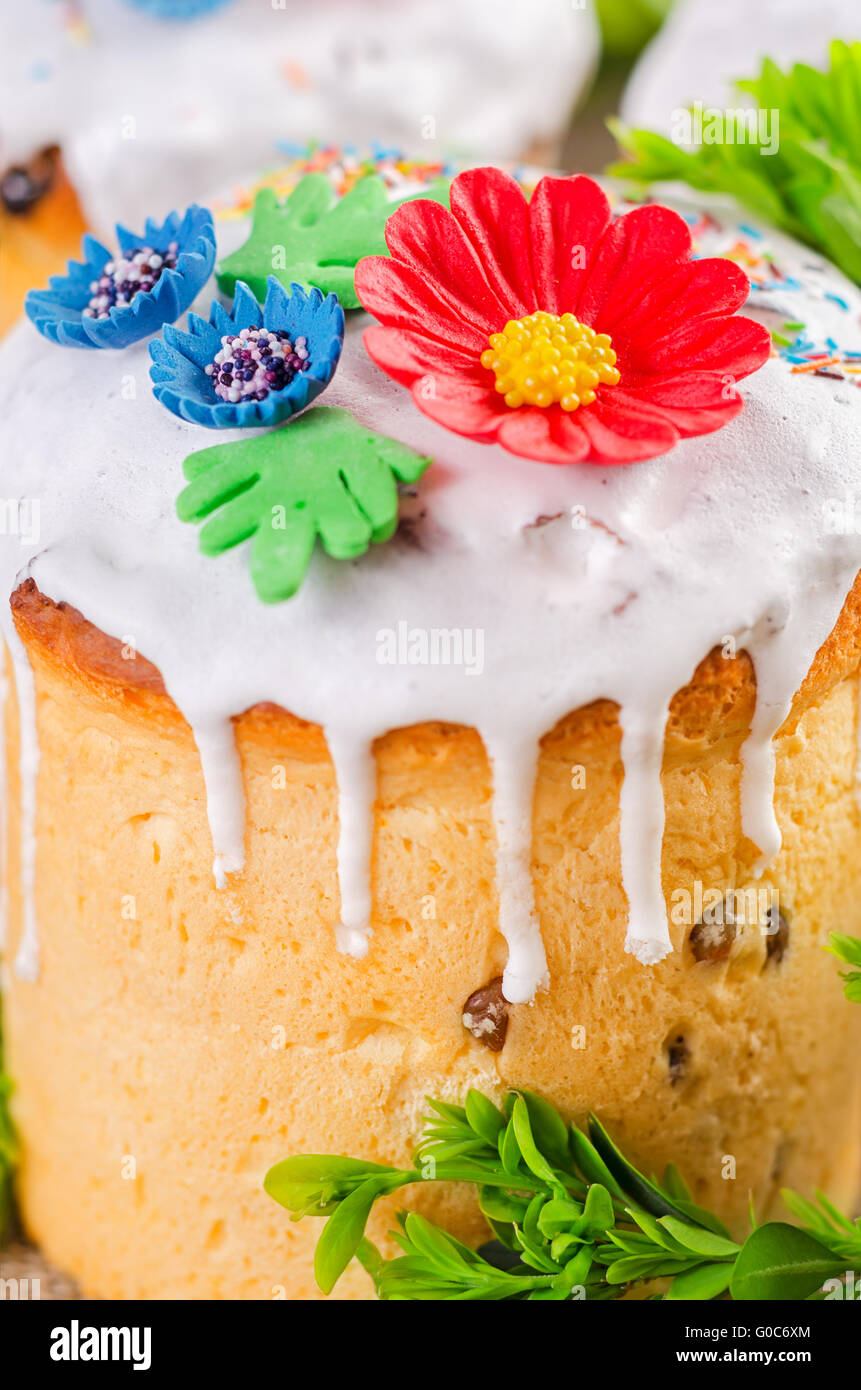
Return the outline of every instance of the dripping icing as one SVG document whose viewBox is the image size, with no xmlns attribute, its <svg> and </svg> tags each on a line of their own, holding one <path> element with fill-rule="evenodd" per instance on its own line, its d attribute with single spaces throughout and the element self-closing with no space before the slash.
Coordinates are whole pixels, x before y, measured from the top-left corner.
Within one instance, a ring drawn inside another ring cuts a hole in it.
<svg viewBox="0 0 861 1390">
<path fill-rule="evenodd" d="M 338 804 L 337 862 L 340 897 L 340 919 L 335 928 L 336 943 L 342 952 L 355 958 L 367 955 L 371 913 L 371 869 L 374 807 L 376 799 L 376 771 L 371 737 L 339 725 L 326 725 L 324 732 L 335 770 Z"/>
<path fill-rule="evenodd" d="M 652 705 L 622 704 L 619 715 L 622 731 L 621 753 L 624 772 L 620 796 L 620 853 L 623 885 L 628 899 L 629 915 L 625 949 L 646 966 L 657 963 L 672 951 L 661 879 L 661 857 L 665 813 L 661 779 L 665 729 L 669 704 L 667 699 Z"/>
<path fill-rule="evenodd" d="M 499 908 L 499 929 L 510 949 L 502 986 L 504 997 L 513 1004 L 528 1002 L 548 978 L 545 952 L 535 909 L 532 870 L 532 810 L 538 742 L 528 736 L 516 741 L 500 733 L 485 735 L 485 742 L 491 765 L 493 784 L 492 803 L 497 845 L 496 856 L 496 873 Z"/>
</svg>

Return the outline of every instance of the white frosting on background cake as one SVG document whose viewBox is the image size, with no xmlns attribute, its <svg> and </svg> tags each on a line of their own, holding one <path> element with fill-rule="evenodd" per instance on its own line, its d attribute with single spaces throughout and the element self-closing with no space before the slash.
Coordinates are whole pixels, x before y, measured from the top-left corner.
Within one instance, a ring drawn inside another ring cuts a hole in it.
<svg viewBox="0 0 861 1390">
<path fill-rule="evenodd" d="M 561 138 L 576 98 L 591 75 L 599 47 L 593 9 L 562 0 L 313 0 L 234 0 L 215 12 L 185 22 L 161 20 L 123 0 L 27 0 L 0 0 L 0 165 L 25 160 L 44 144 L 58 143 L 88 219 L 98 234 L 110 234 L 116 220 L 135 225 L 269 160 L 277 161 L 276 142 L 375 140 L 398 144 L 428 160 L 449 156 L 519 159 L 533 142 Z"/>
<path fill-rule="evenodd" d="M 603 697 L 619 702 L 622 731 L 621 858 L 629 908 L 628 948 L 647 964 L 670 950 L 660 875 L 662 829 L 661 758 L 668 703 L 716 643 L 749 650 L 759 687 L 754 727 L 744 747 L 743 822 L 767 865 L 781 845 L 774 816 L 772 739 L 861 566 L 861 527 L 835 536 L 834 516 L 858 478 L 859 375 L 837 380 L 792 371 L 793 362 L 777 356 L 741 384 L 746 408 L 717 433 L 682 442 L 665 456 L 628 467 L 544 466 L 456 436 L 418 412 L 409 394 L 375 367 L 360 345 L 367 315 L 350 315 L 342 362 L 320 404 L 348 407 L 362 423 L 428 454 L 435 461 L 401 506 L 407 522 L 392 541 L 347 564 L 315 552 L 305 584 L 291 601 L 265 607 L 252 590 L 246 545 L 213 559 L 199 554 L 195 528 L 179 522 L 174 509 L 186 454 L 239 433 L 198 429 L 167 412 L 151 395 L 147 341 L 122 352 L 62 350 L 22 322 L 0 348 L 0 398 L 7 496 L 40 500 L 42 534 L 28 543 L 6 536 L 1 551 L 4 593 L 31 575 L 45 595 L 71 603 L 107 633 L 132 643 L 161 669 L 167 689 L 192 726 L 203 762 L 214 856 L 220 875 L 242 870 L 244 809 L 230 716 L 266 700 L 325 727 L 339 787 L 341 916 L 338 943 L 356 956 L 375 946 L 367 934 L 374 775 L 371 742 L 388 730 L 438 718 L 478 728 L 492 761 L 501 927 L 511 947 L 504 989 L 511 1001 L 527 1001 L 547 975 L 530 878 L 531 807 L 539 738 L 569 711 Z M 811 349 L 861 351 L 858 292 L 811 251 L 713 210 L 711 222 L 684 205 L 701 255 L 727 252 L 741 237 L 751 260 L 772 253 L 770 287 L 754 290 L 745 311 L 778 330 L 786 320 L 804 321 Z M 482 634 L 484 660 L 462 665 L 387 663 L 383 637 L 404 625 L 426 635 L 441 629 Z M 31 679 L 5 603 L 1 625 L 15 655 L 24 726 L 25 888 L 32 875 L 36 743 Z M 221 255 L 244 242 L 249 224 L 243 219 L 218 223 Z M 36 924 L 30 915 L 17 965 L 27 973 L 37 969 Z M 208 313 L 210 289 L 196 307 Z"/>
<path fill-rule="evenodd" d="M 642 55 L 631 76 L 622 101 L 621 116 L 625 122 L 670 133 L 676 111 L 696 101 L 723 109 L 745 105 L 748 99 L 733 88 L 735 80 L 757 76 L 766 55 L 783 67 L 799 61 L 822 69 L 827 66 L 829 42 L 836 37 L 851 41 L 861 36 L 861 10 L 857 0 L 816 0 L 816 4 L 793 0 L 711 0 L 677 0 L 665 24 Z"/>
</svg>

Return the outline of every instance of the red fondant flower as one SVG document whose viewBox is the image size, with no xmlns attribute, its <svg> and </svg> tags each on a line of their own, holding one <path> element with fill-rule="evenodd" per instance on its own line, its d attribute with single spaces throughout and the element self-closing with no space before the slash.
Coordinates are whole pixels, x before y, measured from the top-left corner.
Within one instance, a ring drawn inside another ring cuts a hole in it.
<svg viewBox="0 0 861 1390">
<path fill-rule="evenodd" d="M 391 257 L 368 257 L 357 265 L 356 286 L 362 305 L 381 322 L 364 333 L 367 352 L 384 371 L 409 388 L 420 410 L 460 435 L 503 446 L 516 455 L 551 463 L 627 463 L 666 452 L 678 439 L 714 431 L 732 419 L 743 405 L 733 383 L 760 367 L 771 352 L 766 328 L 735 313 L 748 296 L 749 282 L 740 267 L 723 258 L 692 260 L 690 231 L 678 213 L 658 205 L 638 207 L 613 220 L 607 199 L 597 183 L 583 176 L 542 178 L 529 204 L 516 181 L 496 168 L 464 172 L 452 181 L 451 210 L 423 199 L 400 206 L 387 221 L 386 238 Z"/>
</svg>

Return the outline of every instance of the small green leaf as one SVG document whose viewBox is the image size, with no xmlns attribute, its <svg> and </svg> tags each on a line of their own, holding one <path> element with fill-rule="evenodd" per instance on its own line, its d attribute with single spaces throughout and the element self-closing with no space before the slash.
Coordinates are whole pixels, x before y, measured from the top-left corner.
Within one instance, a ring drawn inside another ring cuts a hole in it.
<svg viewBox="0 0 861 1390">
<path fill-rule="evenodd" d="M 504 1131 L 500 1134 L 498 1142 L 501 1161 L 505 1171 L 513 1176 L 519 1171 L 521 1160 L 521 1154 L 513 1122 L 509 1121 Z"/>
<path fill-rule="evenodd" d="M 612 1199 L 607 1189 L 602 1185 L 597 1183 L 590 1186 L 587 1194 L 582 1216 L 575 1224 L 574 1228 L 577 1234 L 595 1239 L 613 1226 L 615 1217 Z"/>
<path fill-rule="evenodd" d="M 688 1262 L 675 1260 L 668 1256 L 661 1254 L 656 1255 L 621 1259 L 607 1268 L 607 1282 L 613 1285 L 620 1285 L 642 1280 L 679 1274 L 687 1270 Z"/>
<path fill-rule="evenodd" d="M 482 1186 L 479 1193 L 480 1209 L 487 1219 L 503 1222 L 514 1222 L 521 1223 L 529 1202 L 518 1195 L 489 1186 Z"/>
<path fill-rule="evenodd" d="M 332 1199 L 345 1195 L 346 1191 L 360 1185 L 370 1177 L 388 1177 L 391 1181 L 388 1190 L 393 1190 L 410 1178 L 408 1174 L 363 1160 L 327 1155 L 303 1155 L 289 1158 L 274 1165 L 266 1174 L 263 1185 L 268 1195 L 291 1212 L 305 1212 L 319 1204 L 328 1205 Z"/>
<path fill-rule="evenodd" d="M 659 1222 L 684 1248 L 696 1254 L 717 1259 L 726 1258 L 734 1258 L 738 1253 L 740 1248 L 736 1243 L 721 1236 L 670 1216 L 664 1216 Z"/>
<path fill-rule="evenodd" d="M 667 1301 L 697 1300 L 702 1301 L 714 1299 L 726 1292 L 729 1287 L 733 1269 L 732 1264 L 728 1263 L 703 1264 L 676 1276 L 665 1297 Z"/>
<path fill-rule="evenodd" d="M 324 1294 L 330 1293 L 351 1260 L 359 1250 L 369 1215 L 380 1193 L 378 1180 L 370 1179 L 357 1188 L 342 1202 L 328 1219 L 316 1247 L 314 1265 L 315 1280 Z"/>
<path fill-rule="evenodd" d="M 561 1232 L 570 1230 L 583 1214 L 584 1208 L 579 1204 L 557 1196 L 545 1202 L 540 1213 L 538 1224 L 541 1232 L 546 1238 L 551 1238 Z M 611 1209 L 611 1219 L 609 1224 L 612 1224 L 612 1206 Z"/>
<path fill-rule="evenodd" d="M 730 1285 L 732 1297 L 737 1300 L 803 1300 L 816 1291 L 828 1277 L 844 1272 L 847 1265 L 806 1232 L 783 1223 L 770 1223 L 758 1228 L 747 1240 L 736 1260 Z"/>
<path fill-rule="evenodd" d="M 664 1226 L 661 1222 L 646 1211 L 635 1208 L 628 1208 L 629 1215 L 653 1245 L 670 1253 L 676 1258 L 685 1258 L 688 1252 L 686 1247 L 680 1244 Z"/>
<path fill-rule="evenodd" d="M 506 1122 L 498 1108 L 481 1092 L 471 1088 L 467 1094 L 465 1105 L 466 1118 L 472 1130 L 488 1143 L 491 1147 L 496 1148 L 498 1137 Z"/>
<path fill-rule="evenodd" d="M 564 1170 L 570 1167 L 568 1139 L 568 1129 L 555 1108 L 548 1102 L 536 1094 L 522 1089 L 519 1093 L 528 1113 L 530 1127 L 536 1146 L 554 1167 Z"/>
<path fill-rule="evenodd" d="M 536 1146 L 530 1123 L 530 1116 L 524 1098 L 518 1095 L 514 1105 L 511 1122 L 523 1160 L 531 1171 L 541 1180 L 555 1185 L 557 1181 L 553 1169 Z"/>
<path fill-rule="evenodd" d="M 562 1262 L 566 1253 L 573 1248 L 581 1248 L 584 1242 L 569 1232 L 562 1232 L 552 1239 L 550 1247 L 550 1257 L 557 1264 Z"/>
</svg>

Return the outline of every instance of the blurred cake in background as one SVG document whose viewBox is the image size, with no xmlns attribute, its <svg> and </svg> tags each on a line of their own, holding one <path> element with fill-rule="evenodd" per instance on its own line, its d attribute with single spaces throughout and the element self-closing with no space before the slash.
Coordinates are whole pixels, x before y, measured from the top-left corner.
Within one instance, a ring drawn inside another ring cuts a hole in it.
<svg viewBox="0 0 861 1390">
<path fill-rule="evenodd" d="M 719 6 L 708 0 L 677 0 L 666 22 L 635 67 L 622 103 L 621 114 L 623 121 L 667 133 L 677 109 L 699 100 L 706 106 L 737 107 L 743 102 L 733 85 L 736 80 L 754 75 L 767 55 L 780 66 L 798 62 L 824 67 L 830 40 L 838 36 L 850 41 L 861 34 L 861 11 L 856 0 L 819 0 L 814 6 L 795 0 L 726 0 Z"/>
<path fill-rule="evenodd" d="M 439 157 L 516 159 L 529 153 L 552 158 L 578 94 L 591 75 L 598 48 L 595 14 L 566 0 L 473 0 L 465 6 L 453 0 L 321 0 L 310 6 L 297 0 L 39 0 L 25 6 L 1 0 L 0 47 L 4 53 L 0 103 L 0 165 L 6 209 L 19 210 L 38 197 L 48 182 L 42 151 L 57 145 L 88 222 L 98 234 L 110 234 L 117 219 L 135 224 L 157 207 L 166 210 L 274 158 L 283 143 L 384 140 L 430 160 Z"/>
</svg>

